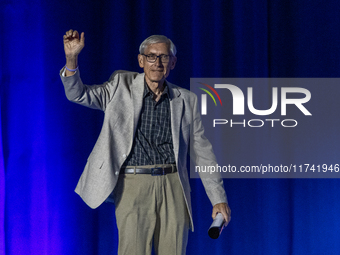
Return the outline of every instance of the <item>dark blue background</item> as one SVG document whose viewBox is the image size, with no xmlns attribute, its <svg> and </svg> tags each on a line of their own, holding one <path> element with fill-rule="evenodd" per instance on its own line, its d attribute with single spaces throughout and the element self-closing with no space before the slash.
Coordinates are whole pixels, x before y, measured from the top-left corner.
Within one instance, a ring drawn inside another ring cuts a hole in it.
<svg viewBox="0 0 340 255">
<path fill-rule="evenodd" d="M 239 0 L 227 1 L 76 1 L 19 1 L 2 0 L 0 4 L 0 79 L 1 83 L 0 192 L 0 254 L 115 254 L 117 249 L 117 236 L 113 205 L 105 204 L 95 210 L 89 209 L 73 191 L 88 156 L 99 133 L 103 116 L 101 112 L 84 108 L 67 101 L 58 73 L 65 63 L 62 40 L 63 34 L 70 28 L 85 32 L 86 45 L 80 57 L 80 67 L 82 78 L 87 83 L 103 83 L 115 69 L 141 71 L 137 63 L 138 46 L 145 38 L 153 34 L 164 34 L 172 39 L 178 50 L 178 63 L 168 80 L 189 89 L 190 77 L 339 77 L 340 5 L 338 1 L 305 0 L 287 1 L 282 0 L 254 1 Z M 206 235 L 210 222 L 211 206 L 200 181 L 192 178 L 194 220 L 196 224 L 195 231 L 189 235 L 188 254 L 340 254 L 340 212 L 340 179 L 224 179 L 232 214 L 232 221 L 219 239 L 213 240 Z M 282 156 L 293 153 L 282 138 Z M 335 142 L 329 145 L 330 154 L 339 144 Z M 230 144 L 230 146 L 248 146 L 244 144 Z"/>
</svg>

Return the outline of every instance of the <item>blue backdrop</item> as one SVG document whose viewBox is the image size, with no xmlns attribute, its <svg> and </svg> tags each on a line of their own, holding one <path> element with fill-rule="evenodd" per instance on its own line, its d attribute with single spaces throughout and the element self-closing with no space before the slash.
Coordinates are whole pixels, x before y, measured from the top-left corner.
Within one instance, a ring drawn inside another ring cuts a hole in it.
<svg viewBox="0 0 340 255">
<path fill-rule="evenodd" d="M 115 69 L 141 71 L 137 62 L 138 46 L 145 38 L 153 34 L 163 34 L 171 38 L 178 48 L 178 63 L 168 80 L 189 89 L 190 77 L 339 77 L 340 60 L 340 5 L 338 1 L 304 0 L 288 1 L 284 0 L 178 1 L 107 1 L 103 0 L 83 1 L 2 0 L 0 4 L 0 72 L 1 89 L 0 148 L 0 254 L 16 255 L 23 254 L 117 254 L 117 234 L 114 215 L 114 206 L 105 203 L 97 210 L 89 209 L 73 191 L 89 154 L 99 133 L 103 116 L 101 112 L 84 108 L 67 101 L 59 76 L 59 71 L 65 63 L 62 39 L 64 32 L 72 28 L 85 33 L 85 47 L 80 56 L 80 67 L 83 80 L 88 84 L 105 82 Z M 232 214 L 232 221 L 219 239 L 213 240 L 208 237 L 207 230 L 210 224 L 211 207 L 200 180 L 191 179 L 192 188 L 195 232 L 190 234 L 187 254 L 340 254 L 340 179 L 224 179 Z M 290 148 L 282 144 L 282 153 L 291 154 Z M 330 153 L 338 143 L 329 145 Z M 248 146 L 244 143 L 229 146 Z"/>
</svg>

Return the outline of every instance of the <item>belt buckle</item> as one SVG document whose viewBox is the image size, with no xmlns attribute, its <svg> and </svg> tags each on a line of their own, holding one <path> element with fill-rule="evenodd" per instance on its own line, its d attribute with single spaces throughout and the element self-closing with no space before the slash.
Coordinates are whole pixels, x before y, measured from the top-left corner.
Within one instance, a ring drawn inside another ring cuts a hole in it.
<svg viewBox="0 0 340 255">
<path fill-rule="evenodd" d="M 160 167 L 156 167 L 158 168 L 151 168 L 151 176 L 155 176 L 164 175 L 165 173 L 164 174 L 164 169 Z"/>
</svg>

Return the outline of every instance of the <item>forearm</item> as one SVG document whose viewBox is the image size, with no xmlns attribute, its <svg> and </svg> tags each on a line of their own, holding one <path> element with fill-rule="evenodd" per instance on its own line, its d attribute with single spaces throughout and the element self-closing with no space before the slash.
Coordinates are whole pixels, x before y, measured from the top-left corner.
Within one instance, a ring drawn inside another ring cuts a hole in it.
<svg viewBox="0 0 340 255">
<path fill-rule="evenodd" d="M 60 77 L 64 86 L 65 92 L 67 99 L 73 102 L 78 103 L 78 101 L 82 98 L 84 94 L 86 89 L 84 84 L 82 82 L 80 76 L 80 71 L 78 70 L 71 75 L 67 75 L 67 70 L 64 66 L 63 68 L 60 72 Z"/>
<path fill-rule="evenodd" d="M 228 203 L 226 194 L 223 183 L 223 179 L 217 177 L 217 178 L 203 176 L 205 177 L 201 178 L 204 187 L 207 195 L 213 206 L 219 203 Z"/>
</svg>

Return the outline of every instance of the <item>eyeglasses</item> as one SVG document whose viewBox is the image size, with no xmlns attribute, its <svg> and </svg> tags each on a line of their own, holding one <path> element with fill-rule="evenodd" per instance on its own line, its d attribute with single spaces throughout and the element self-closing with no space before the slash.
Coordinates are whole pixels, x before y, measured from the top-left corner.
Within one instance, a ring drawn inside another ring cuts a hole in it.
<svg viewBox="0 0 340 255">
<path fill-rule="evenodd" d="M 161 62 L 164 63 L 168 63 L 170 59 L 171 56 L 169 55 L 162 54 L 158 56 L 154 54 L 144 55 L 146 54 L 140 54 L 144 56 L 145 56 L 147 61 L 151 63 L 152 63 L 156 62 L 157 58 L 160 58 Z"/>
</svg>

